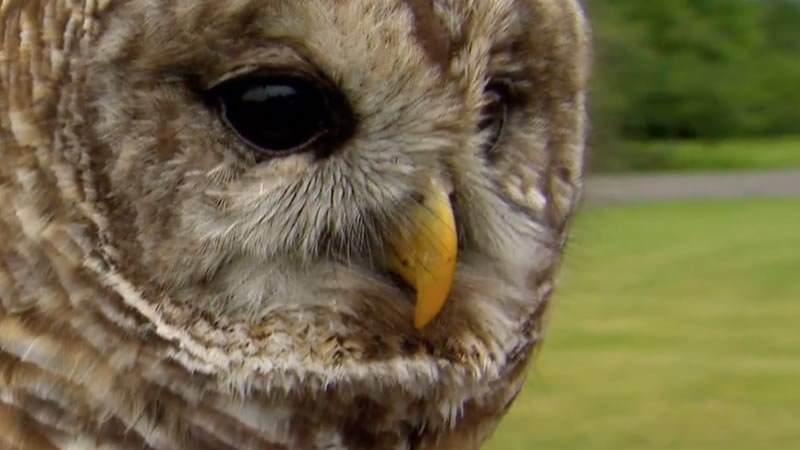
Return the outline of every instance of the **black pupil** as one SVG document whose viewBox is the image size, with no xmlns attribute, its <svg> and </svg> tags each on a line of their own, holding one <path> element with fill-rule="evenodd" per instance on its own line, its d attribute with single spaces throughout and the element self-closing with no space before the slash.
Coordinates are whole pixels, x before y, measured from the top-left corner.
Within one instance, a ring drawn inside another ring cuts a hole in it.
<svg viewBox="0 0 800 450">
<path fill-rule="evenodd" d="M 311 82 L 302 78 L 287 76 L 274 76 L 270 77 L 233 80 L 221 86 L 218 93 L 226 121 L 238 134 L 261 152 L 270 153 L 279 153 L 295 150 L 316 139 L 326 130 L 327 106 L 320 90 Z"/>
</svg>

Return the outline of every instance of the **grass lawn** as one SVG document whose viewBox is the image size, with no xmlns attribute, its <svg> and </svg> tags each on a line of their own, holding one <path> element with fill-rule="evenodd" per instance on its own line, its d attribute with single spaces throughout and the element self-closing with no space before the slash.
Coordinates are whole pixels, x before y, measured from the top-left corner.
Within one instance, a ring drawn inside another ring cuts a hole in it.
<svg viewBox="0 0 800 450">
<path fill-rule="evenodd" d="M 733 139 L 718 141 L 694 141 L 630 142 L 622 144 L 615 153 L 606 158 L 601 158 L 598 154 L 596 168 L 605 171 L 684 171 L 800 168 L 800 137 L 784 137 L 763 139 Z"/>
<path fill-rule="evenodd" d="M 532 368 L 526 389 L 485 450 L 721 450 L 800 449 L 800 200 L 750 201 L 676 203 L 586 210 L 575 224 L 574 235 L 549 325 L 548 338 Z"/>
</svg>

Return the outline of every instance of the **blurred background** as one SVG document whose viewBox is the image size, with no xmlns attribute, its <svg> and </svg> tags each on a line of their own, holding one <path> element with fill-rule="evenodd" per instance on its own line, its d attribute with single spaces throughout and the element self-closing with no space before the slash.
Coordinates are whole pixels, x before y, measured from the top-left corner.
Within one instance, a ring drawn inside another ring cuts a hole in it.
<svg viewBox="0 0 800 450">
<path fill-rule="evenodd" d="M 585 2 L 593 24 L 596 56 L 592 101 L 592 150 L 585 205 L 575 221 L 545 341 L 532 367 L 524 392 L 486 448 L 490 450 L 617 450 L 638 449 L 723 450 L 800 449 L 800 0 L 589 0 Z"/>
</svg>

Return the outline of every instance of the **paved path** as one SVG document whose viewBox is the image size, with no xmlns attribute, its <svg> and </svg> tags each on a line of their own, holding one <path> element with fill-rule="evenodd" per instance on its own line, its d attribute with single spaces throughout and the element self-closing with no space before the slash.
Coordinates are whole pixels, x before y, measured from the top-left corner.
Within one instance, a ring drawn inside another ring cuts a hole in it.
<svg viewBox="0 0 800 450">
<path fill-rule="evenodd" d="M 800 169 L 771 171 L 719 172 L 683 174 L 611 175 L 588 176 L 585 186 L 585 200 L 587 204 L 629 203 L 687 199 L 723 199 L 765 197 L 800 197 Z"/>
</svg>

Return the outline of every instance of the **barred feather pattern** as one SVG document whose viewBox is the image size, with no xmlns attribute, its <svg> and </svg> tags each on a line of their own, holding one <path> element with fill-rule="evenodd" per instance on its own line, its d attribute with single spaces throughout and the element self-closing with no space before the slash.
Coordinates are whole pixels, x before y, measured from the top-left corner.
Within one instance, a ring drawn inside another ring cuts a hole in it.
<svg viewBox="0 0 800 450">
<path fill-rule="evenodd" d="M 330 449 L 478 449 L 514 401 L 541 332 L 569 222 L 579 202 L 585 134 L 584 106 L 589 54 L 587 28 L 576 0 L 0 0 L 0 450 L 63 449 Z M 331 212 L 309 200 L 271 210 L 298 210 L 292 231 L 254 230 L 252 213 L 269 198 L 258 196 L 273 183 L 316 169 L 315 163 L 299 159 L 269 168 L 254 165 L 173 80 L 188 72 L 210 82 L 260 60 L 260 42 L 278 39 L 305 48 L 284 58 L 283 50 L 263 50 L 287 64 L 306 57 L 346 91 L 363 123 L 341 158 L 303 186 L 320 198 L 353 173 L 383 183 L 379 196 L 374 184 L 352 185 L 344 207 Z M 411 327 L 411 305 L 364 263 L 340 264 L 315 253 L 321 232 L 301 214 L 312 209 L 343 225 L 341 240 L 354 261 L 371 248 L 370 234 L 382 227 L 350 220 L 357 208 L 381 208 L 390 217 L 419 177 L 444 161 L 457 186 L 463 258 L 450 301 L 436 323 L 421 331 Z M 498 156 L 489 164 L 478 154 L 485 136 L 476 133 L 488 78 L 510 79 L 522 101 L 509 121 Z M 379 156 L 397 163 L 386 169 Z M 302 260 L 300 269 L 283 260 Z"/>
</svg>

